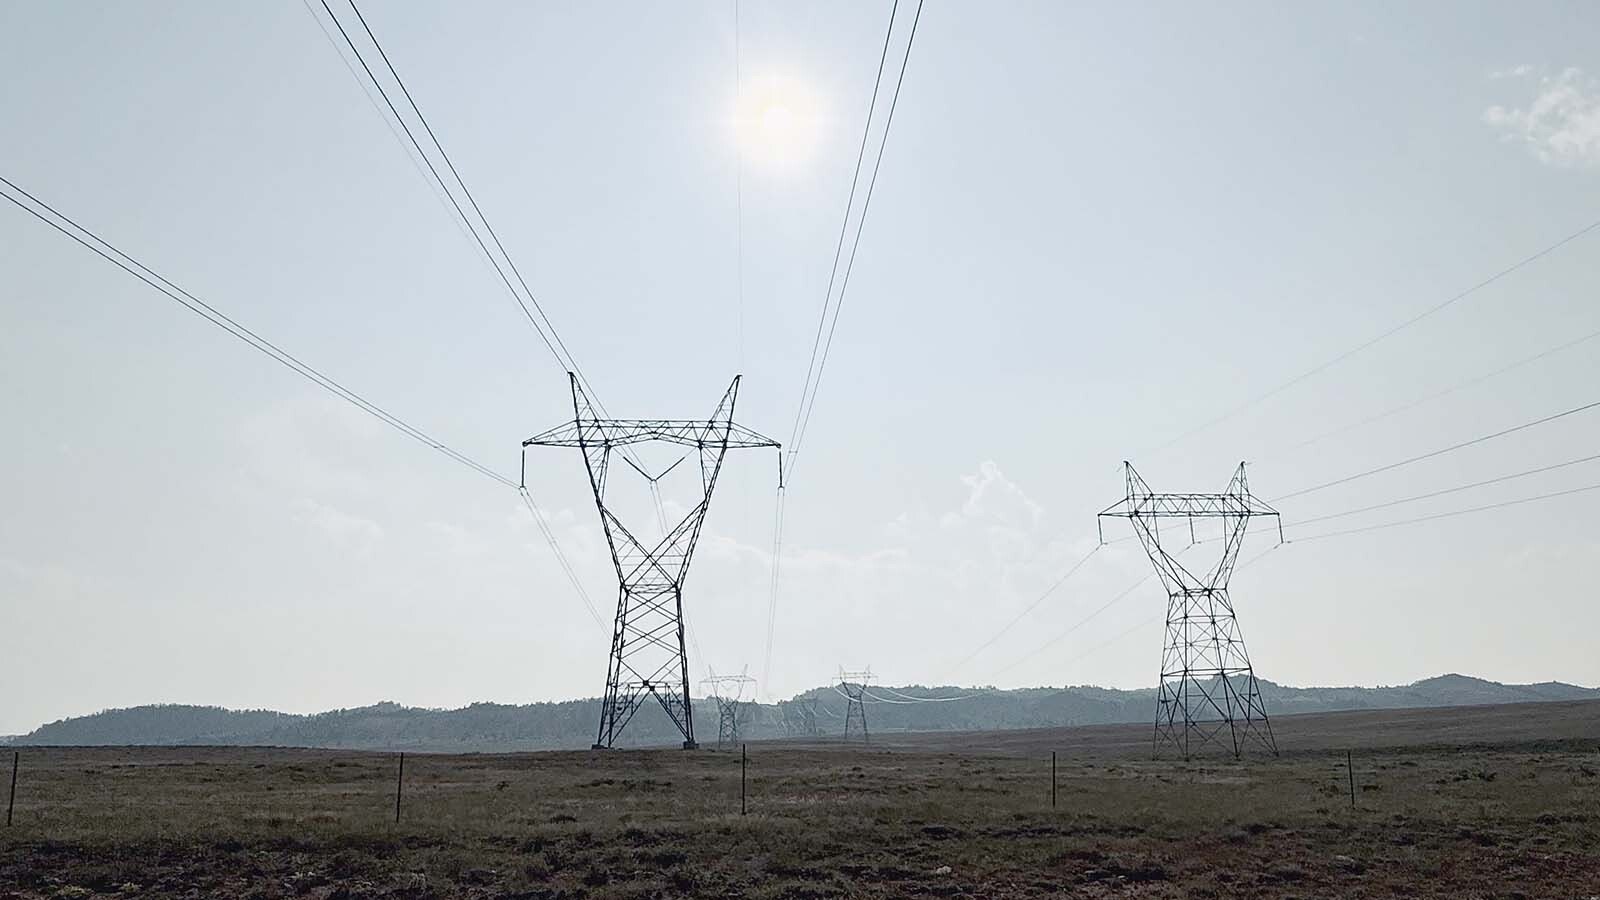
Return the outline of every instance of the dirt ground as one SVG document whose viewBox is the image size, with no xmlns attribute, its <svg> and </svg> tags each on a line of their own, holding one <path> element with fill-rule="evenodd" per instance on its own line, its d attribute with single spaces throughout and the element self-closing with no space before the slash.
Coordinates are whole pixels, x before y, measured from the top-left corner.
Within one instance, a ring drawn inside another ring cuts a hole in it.
<svg viewBox="0 0 1600 900">
<path fill-rule="evenodd" d="M 1118 727 L 954 735 L 876 735 L 873 746 L 768 742 L 750 745 L 745 815 L 741 814 L 739 753 L 677 750 L 406 757 L 400 824 L 394 822 L 397 760 L 393 755 L 262 748 L 22 748 L 14 826 L 0 831 L 0 897 L 304 897 L 309 898 L 562 897 L 1320 897 L 1587 898 L 1600 896 L 1600 702 L 1285 717 L 1274 721 L 1283 753 L 1276 759 L 1150 761 L 1147 727 Z M 1050 750 L 1058 750 L 1058 789 L 1052 808 Z M 1355 807 L 1344 748 L 1354 750 Z"/>
</svg>

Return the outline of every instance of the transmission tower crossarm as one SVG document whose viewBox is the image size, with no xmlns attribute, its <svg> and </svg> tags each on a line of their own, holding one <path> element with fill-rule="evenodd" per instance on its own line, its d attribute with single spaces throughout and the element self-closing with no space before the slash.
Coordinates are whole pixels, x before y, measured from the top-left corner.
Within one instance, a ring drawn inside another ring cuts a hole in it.
<svg viewBox="0 0 1600 900">
<path fill-rule="evenodd" d="M 602 443 L 619 446 L 650 442 L 661 442 L 699 448 L 708 444 L 725 445 L 730 449 L 781 448 L 781 443 L 741 425 L 731 423 L 721 424 L 704 420 L 654 419 L 595 419 L 581 421 L 581 425 L 596 432 L 594 437 L 580 437 L 580 421 L 565 423 L 533 436 L 523 442 L 523 446 L 579 447 L 586 443 Z"/>
<path fill-rule="evenodd" d="M 579 436 L 578 428 L 576 422 L 569 422 L 552 428 L 528 438 L 521 443 L 522 447 L 539 446 L 570 447 L 580 447 L 583 443 Z"/>
<path fill-rule="evenodd" d="M 1175 518 L 1208 517 L 1244 515 L 1278 515 L 1277 511 L 1256 497 L 1224 494 L 1157 494 L 1120 501 L 1098 515 L 1107 517 L 1128 518 L 1136 517 Z"/>
</svg>

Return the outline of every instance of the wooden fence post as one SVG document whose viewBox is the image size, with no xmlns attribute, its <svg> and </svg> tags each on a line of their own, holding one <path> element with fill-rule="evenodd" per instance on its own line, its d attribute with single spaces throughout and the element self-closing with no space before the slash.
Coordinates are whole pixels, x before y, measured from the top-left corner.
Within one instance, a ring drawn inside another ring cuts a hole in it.
<svg viewBox="0 0 1600 900">
<path fill-rule="evenodd" d="M 1353 764 L 1351 751 L 1347 749 L 1347 770 L 1349 778 L 1349 786 L 1351 809 L 1356 808 L 1356 801 L 1355 786 L 1353 772 Z"/>
<path fill-rule="evenodd" d="M 13 761 L 13 769 L 11 778 L 6 821 L 7 827 L 11 827 L 12 823 L 20 752 L 14 750 Z"/>
<path fill-rule="evenodd" d="M 397 775 L 395 806 L 395 823 L 399 824 L 401 813 L 401 802 L 403 783 L 404 761 L 404 754 L 402 751 L 399 756 L 399 765 Z"/>
</svg>

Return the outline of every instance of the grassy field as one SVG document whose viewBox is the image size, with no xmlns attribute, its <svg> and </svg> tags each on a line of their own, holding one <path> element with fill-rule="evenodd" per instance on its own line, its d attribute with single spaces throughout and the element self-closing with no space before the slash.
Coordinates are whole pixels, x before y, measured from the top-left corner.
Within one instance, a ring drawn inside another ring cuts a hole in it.
<svg viewBox="0 0 1600 900">
<path fill-rule="evenodd" d="M 174 896 L 353 897 L 1027 897 L 1594 897 L 1600 889 L 1600 701 L 1499 707 L 1285 717 L 1276 721 L 1283 756 L 1243 763 L 1150 761 L 1147 727 L 1120 727 L 949 735 L 878 735 L 872 747 L 772 742 L 749 745 L 748 815 L 740 815 L 740 755 L 706 750 L 406 757 L 402 822 L 394 824 L 396 760 L 392 755 L 279 749 L 165 748 L 23 748 L 14 826 L 0 833 L 0 897 Z M 1051 808 L 1049 753 L 1060 751 L 1058 806 Z M 1355 750 L 1356 807 L 1351 807 L 1345 747 Z"/>
</svg>

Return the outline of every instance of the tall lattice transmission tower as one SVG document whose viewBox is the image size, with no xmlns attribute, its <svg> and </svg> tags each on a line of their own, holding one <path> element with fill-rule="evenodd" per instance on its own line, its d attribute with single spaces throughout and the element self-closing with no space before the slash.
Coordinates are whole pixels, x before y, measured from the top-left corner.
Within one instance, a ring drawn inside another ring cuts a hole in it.
<svg viewBox="0 0 1600 900">
<path fill-rule="evenodd" d="M 756 679 L 743 673 L 736 675 L 717 675 L 708 668 L 708 677 L 702 680 L 702 684 L 715 703 L 718 711 L 719 728 L 717 745 L 719 750 L 739 744 L 740 728 L 747 705 L 743 698 L 747 688 L 752 694 Z"/>
<path fill-rule="evenodd" d="M 523 441 L 525 470 L 526 449 L 532 445 L 580 448 L 619 583 L 617 607 L 612 633 L 606 685 L 595 749 L 609 748 L 648 696 L 656 699 L 683 736 L 684 749 L 696 748 L 691 705 L 683 607 L 683 584 L 727 450 L 780 446 L 777 442 L 732 422 L 740 380 L 736 375 L 709 420 L 624 419 L 600 418 L 573 373 L 569 373 L 575 419 Z M 628 455 L 634 446 L 653 442 L 686 447 L 699 458 L 700 499 L 679 522 L 666 529 L 660 540 L 649 543 L 623 523 L 607 503 L 608 474 L 614 450 L 646 478 L 653 493 L 664 472 L 651 478 Z"/>
<path fill-rule="evenodd" d="M 844 724 L 844 740 L 851 740 L 853 726 L 859 731 L 863 743 L 870 743 L 865 710 L 865 696 L 869 682 L 873 676 L 870 670 L 850 672 L 841 669 L 838 675 L 839 689 L 848 698 Z"/>
<path fill-rule="evenodd" d="M 1129 464 L 1124 462 L 1126 497 L 1099 514 L 1099 518 L 1127 518 L 1131 524 L 1169 595 L 1152 752 L 1157 756 L 1170 747 L 1186 758 L 1212 742 L 1230 749 L 1236 758 L 1252 744 L 1276 755 L 1277 746 L 1228 592 L 1229 582 L 1252 517 L 1269 516 L 1278 519 L 1279 541 L 1282 537 L 1281 519 L 1276 511 L 1249 492 L 1244 462 L 1240 464 L 1224 492 L 1216 494 L 1156 494 Z M 1222 551 L 1216 565 L 1199 573 L 1191 571 L 1163 546 L 1160 523 L 1163 518 L 1188 519 L 1189 543 L 1194 543 L 1194 519 L 1220 519 L 1222 523 Z"/>
</svg>

